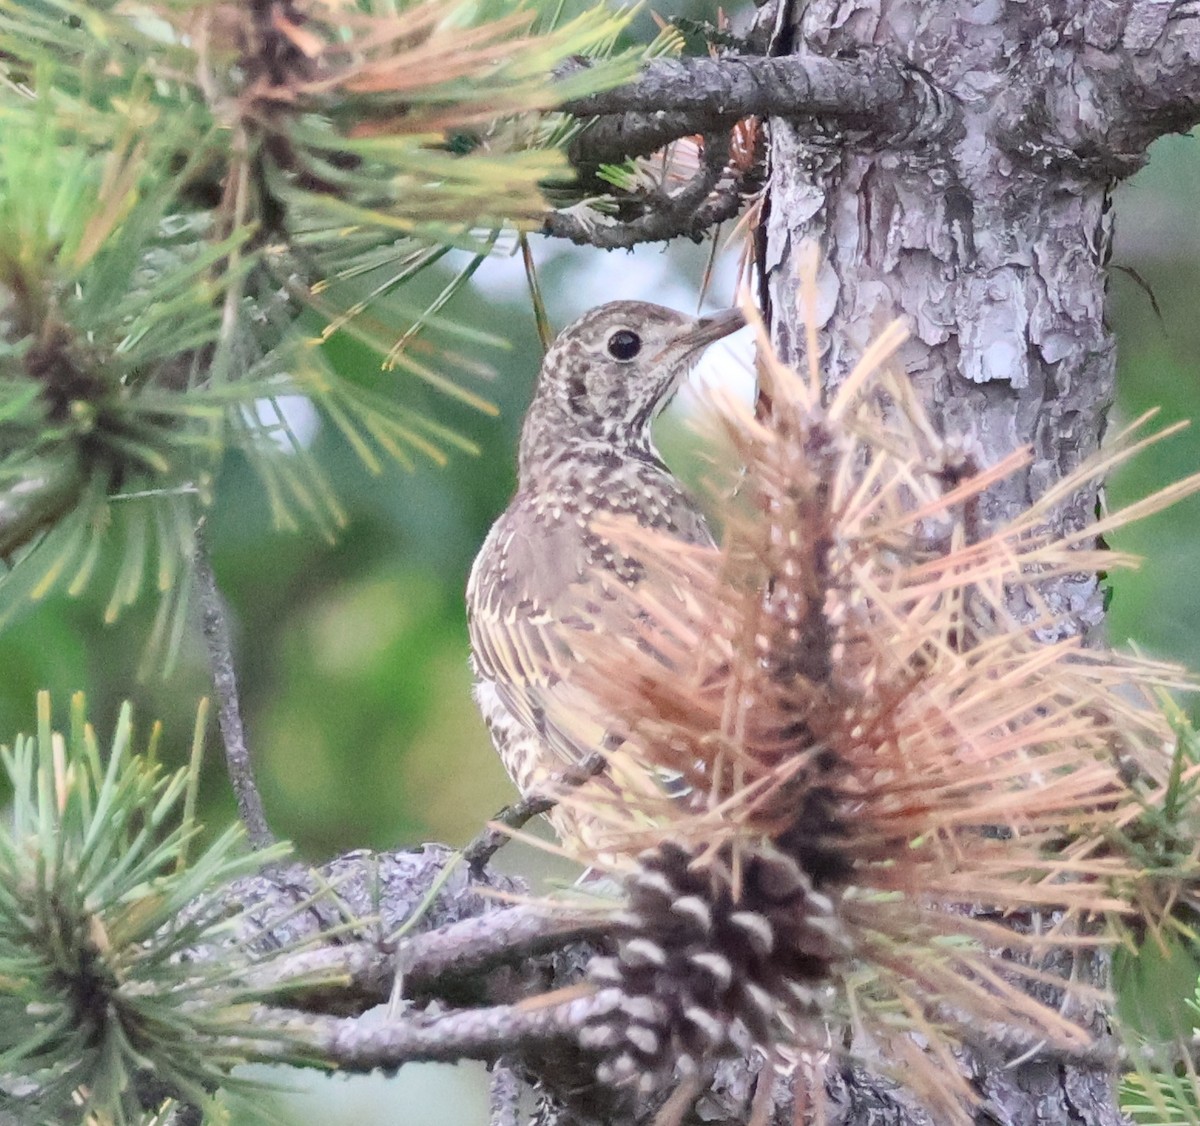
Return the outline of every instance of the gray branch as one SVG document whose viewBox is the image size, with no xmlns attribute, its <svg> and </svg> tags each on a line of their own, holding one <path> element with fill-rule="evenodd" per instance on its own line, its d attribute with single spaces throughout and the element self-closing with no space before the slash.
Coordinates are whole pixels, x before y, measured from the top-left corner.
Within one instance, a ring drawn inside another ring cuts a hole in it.
<svg viewBox="0 0 1200 1126">
<path fill-rule="evenodd" d="M 1023 15 L 1019 50 L 1005 55 L 1003 81 L 992 82 L 983 70 L 946 70 L 951 58 L 926 59 L 894 42 L 857 43 L 851 50 L 822 53 L 827 44 L 817 35 L 791 57 L 736 56 L 655 60 L 626 86 L 566 103 L 565 111 L 592 120 L 571 145 L 570 158 L 585 179 L 600 165 L 648 154 L 685 135 L 713 135 L 750 115 L 783 123 L 812 141 L 865 150 L 893 149 L 917 152 L 958 141 L 985 120 L 994 148 L 1042 174 L 1102 182 L 1129 175 L 1145 162 L 1148 146 L 1160 135 L 1187 130 L 1200 122 L 1200 2 L 1196 0 L 1090 0 L 1080 5 L 1031 4 Z M 582 221 L 570 213 L 550 213 L 544 224 L 545 233 L 610 250 L 680 236 L 696 239 L 737 211 L 746 192 L 726 190 L 687 211 L 662 203 L 629 222 Z M 925 21 L 930 42 L 956 43 L 948 8 Z M 976 21 L 967 41 L 990 42 L 988 22 Z"/>
<path fill-rule="evenodd" d="M 616 1003 L 616 991 L 608 990 L 540 1007 L 502 1005 L 428 1014 L 400 1012 L 397 1018 L 368 1022 L 356 1018 L 309 1014 L 260 1005 L 250 1018 L 257 1037 L 246 1045 L 259 1060 L 293 1060 L 299 1043 L 312 1052 L 314 1059 L 351 1071 L 394 1070 L 405 1063 L 422 1061 L 445 1062 L 472 1059 L 494 1062 L 527 1048 L 540 1053 L 553 1041 L 570 1041 L 574 1032 L 590 1015 L 608 1012 Z"/>
<path fill-rule="evenodd" d="M 571 153 L 576 164 L 609 162 L 654 151 L 669 141 L 690 134 L 711 133 L 748 116 L 777 116 L 832 124 L 887 145 L 910 145 L 943 133 L 953 120 L 953 107 L 920 72 L 889 51 L 865 49 L 851 58 L 830 58 L 808 53 L 784 58 L 738 56 L 655 60 L 633 82 L 606 92 L 566 103 L 563 110 L 578 117 L 599 117 L 575 142 Z"/>
<path fill-rule="evenodd" d="M 1164 134 L 1187 131 L 1200 122 L 1200 5 L 1193 0 L 1090 0 L 1075 7 L 1056 3 L 1048 4 L 1023 29 L 1023 45 L 985 112 L 994 121 L 996 146 L 1042 174 L 1105 180 L 1128 177 L 1145 163 L 1150 144 Z M 1057 30 L 1056 13 L 1069 22 L 1074 34 L 1066 35 Z"/>
<path fill-rule="evenodd" d="M 1087 5 L 1086 30 L 1088 43 L 1103 52 L 1086 72 L 1086 83 L 1075 84 L 1086 112 L 1077 116 L 1082 124 L 1080 143 L 1082 148 L 1111 153 L 1123 174 L 1142 166 L 1148 146 L 1158 137 L 1172 132 L 1186 132 L 1200 122 L 1200 4 L 1193 0 L 1093 0 Z"/>
<path fill-rule="evenodd" d="M 277 867 L 231 886 L 219 904 L 207 903 L 197 909 L 240 919 L 219 945 L 194 951 L 194 959 L 243 966 L 237 977 L 259 1000 L 248 1025 L 254 1031 L 226 1042 L 227 1049 L 259 1061 L 338 1067 L 346 1071 L 394 1070 L 408 1062 L 477 1059 L 505 1068 L 497 1093 L 498 1122 L 512 1109 L 513 1084 L 519 1076 L 546 1095 L 538 1122 L 544 1126 L 578 1126 L 577 1109 L 606 1107 L 601 1119 L 617 1126 L 642 1126 L 656 1120 L 661 1098 L 630 1107 L 619 1090 L 599 1086 L 577 1035 L 585 1021 L 623 1003 L 619 991 L 578 988 L 596 943 L 614 928 L 606 911 L 522 903 L 506 907 L 502 898 L 523 893 L 520 883 L 491 873 L 474 873 L 457 852 L 431 844 L 417 850 L 393 853 L 353 852 L 318 869 Z M 882 1115 L 881 1121 L 927 1124 L 913 1095 L 879 1074 L 837 1066 L 825 1076 L 832 1126 Z M 744 1126 L 752 1107 L 761 1106 L 762 1055 L 719 1062 L 693 1107 L 685 1108 L 682 1126 Z M 767 1126 L 791 1126 L 795 1110 L 790 1082 L 775 1080 Z M 1054 1074 L 1068 1059 L 1038 1057 Z"/>
<path fill-rule="evenodd" d="M 864 47 L 832 57 L 807 49 L 788 57 L 735 56 L 655 60 L 630 84 L 566 103 L 562 109 L 576 116 L 596 118 L 571 146 L 572 162 L 584 168 L 649 153 L 682 136 L 711 132 L 750 115 L 812 125 L 873 146 L 908 147 L 941 139 L 973 97 L 936 82 L 926 70 L 907 61 L 893 45 Z M 1067 23 L 1077 37 L 1058 32 L 1057 3 L 1029 14 L 1022 51 L 1015 57 L 1006 83 L 995 91 L 1008 123 L 1000 142 L 1051 167 L 1081 163 L 1102 175 L 1128 175 L 1143 163 L 1149 143 L 1166 133 L 1187 131 L 1200 122 L 1200 4 L 1194 0 L 1090 0 Z M 1048 69 L 1059 70 L 1060 83 L 1046 85 Z"/>
<path fill-rule="evenodd" d="M 629 222 L 609 222 L 598 213 L 585 218 L 571 212 L 551 212 L 544 218 L 543 233 L 604 249 L 627 249 L 642 242 L 663 241 L 680 236 L 699 242 L 711 227 L 737 214 L 750 183 L 728 174 L 729 137 L 727 131 L 704 136 L 704 166 L 694 178 L 673 196 L 662 191 L 650 199 L 647 213 Z"/>
<path fill-rule="evenodd" d="M 516 958 L 550 953 L 561 949 L 571 942 L 597 939 L 610 925 L 606 915 L 594 913 L 574 913 L 558 904 L 553 911 L 537 906 L 517 906 L 480 917 L 474 917 L 409 940 L 398 951 L 396 970 L 409 988 L 427 987 L 447 977 L 481 973 Z"/>
<path fill-rule="evenodd" d="M 433 844 L 395 853 L 352 852 L 316 869 L 301 865 L 271 866 L 257 876 L 236 881 L 221 897 L 222 914 L 236 915 L 242 922 L 228 940 L 255 959 L 246 972 L 246 982 L 265 997 L 285 998 L 295 1008 L 318 1012 L 365 1008 L 389 999 L 399 975 L 408 993 L 436 989 L 439 982 L 485 976 L 497 967 L 561 950 L 571 942 L 597 939 L 610 925 L 603 910 L 575 912 L 558 903 L 552 909 L 535 903 L 509 906 L 496 896 L 514 897 L 527 892 L 522 882 L 485 870 L 473 870 L 458 852 Z M 224 959 L 228 951 L 223 947 L 195 952 L 197 958 Z"/>
<path fill-rule="evenodd" d="M 239 815 L 251 844 L 256 849 L 265 849 L 276 842 L 269 826 L 255 776 L 254 766 L 246 738 L 240 703 L 231 632 L 226 607 L 215 578 L 208 549 L 206 527 L 202 519 L 195 532 L 194 579 L 201 611 L 203 632 L 207 644 L 214 688 L 218 702 L 218 718 L 230 780 L 235 793 Z"/>
<path fill-rule="evenodd" d="M 475 874 L 481 873 L 498 850 L 511 839 L 511 831 L 522 827 L 533 818 L 552 809 L 557 799 L 533 792 L 501 810 L 492 821 L 464 850 L 463 859 Z M 607 762 L 601 754 L 593 754 L 577 766 L 561 773 L 550 781 L 549 792 L 558 793 L 564 788 L 575 788 L 604 770 Z"/>
</svg>

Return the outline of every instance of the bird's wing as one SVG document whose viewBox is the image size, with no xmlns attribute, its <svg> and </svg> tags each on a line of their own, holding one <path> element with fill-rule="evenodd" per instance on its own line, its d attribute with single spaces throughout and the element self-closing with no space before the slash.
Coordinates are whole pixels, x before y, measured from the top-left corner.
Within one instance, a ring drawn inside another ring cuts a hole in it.
<svg viewBox="0 0 1200 1126">
<path fill-rule="evenodd" d="M 603 713 L 581 683 L 575 669 L 588 646 L 631 636 L 638 613 L 617 575 L 597 570 L 581 549 L 579 531 L 567 522 L 522 522 L 523 534 L 513 535 L 512 521 L 501 520 L 494 528 L 479 557 L 468 593 L 470 634 L 477 675 L 491 685 L 501 703 L 517 723 L 540 738 L 550 755 L 564 766 L 578 764 L 598 750 L 611 750 L 611 718 Z M 648 568 L 637 582 L 638 596 L 654 605 L 679 605 L 687 595 L 666 568 Z M 700 518 L 689 538 L 699 541 L 709 538 Z"/>
<path fill-rule="evenodd" d="M 507 521 L 496 525 L 480 555 L 468 594 L 470 636 L 476 672 L 481 681 L 489 682 L 499 701 L 523 729 L 537 736 L 561 766 L 579 763 L 602 745 L 605 726 L 589 710 L 586 698 L 571 684 L 570 669 L 579 661 L 576 651 L 581 635 L 596 628 L 584 615 L 587 598 L 582 561 L 574 532 L 562 525 L 544 525 L 531 534 L 513 535 Z"/>
</svg>

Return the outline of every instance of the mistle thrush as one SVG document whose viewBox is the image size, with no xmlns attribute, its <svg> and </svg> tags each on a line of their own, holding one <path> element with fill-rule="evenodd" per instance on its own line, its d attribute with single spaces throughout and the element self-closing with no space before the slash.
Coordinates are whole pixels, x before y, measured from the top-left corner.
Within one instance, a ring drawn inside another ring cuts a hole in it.
<svg viewBox="0 0 1200 1126">
<path fill-rule="evenodd" d="M 651 303 L 620 301 L 595 308 L 563 331 L 547 351 L 519 443 L 518 492 L 491 530 L 473 566 L 466 594 L 477 700 L 504 765 L 523 795 L 542 791 L 548 780 L 600 750 L 611 750 L 610 719 L 592 710 L 577 686 L 581 640 L 607 631 L 615 637 L 631 631 L 629 600 L 616 597 L 621 585 L 668 599 L 678 596 L 675 577 L 620 550 L 608 533 L 616 519 L 675 535 L 685 544 L 712 544 L 712 537 L 700 511 L 662 461 L 652 441 L 651 425 L 706 346 L 741 327 L 745 320 L 736 309 L 699 320 Z M 560 807 L 549 818 L 564 839 L 579 835 L 574 815 Z"/>
</svg>

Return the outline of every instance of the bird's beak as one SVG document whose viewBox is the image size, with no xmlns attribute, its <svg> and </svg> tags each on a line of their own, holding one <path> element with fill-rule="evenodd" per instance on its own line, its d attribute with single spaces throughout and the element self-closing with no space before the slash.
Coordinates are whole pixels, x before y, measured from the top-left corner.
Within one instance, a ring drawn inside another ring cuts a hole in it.
<svg viewBox="0 0 1200 1126">
<path fill-rule="evenodd" d="M 665 365 L 663 371 L 670 374 L 670 385 L 662 390 L 646 418 L 661 413 L 691 369 L 698 362 L 701 352 L 711 344 L 743 327 L 747 322 L 739 309 L 729 309 L 694 321 L 667 344 L 652 361 L 653 365 Z"/>
<path fill-rule="evenodd" d="M 666 344 L 652 362 L 669 364 L 673 367 L 678 367 L 677 378 L 681 378 L 686 371 L 698 361 L 700 353 L 711 344 L 743 327 L 746 323 L 743 313 L 735 308 L 697 319 Z"/>
<path fill-rule="evenodd" d="M 700 350 L 743 327 L 747 323 L 741 309 L 733 308 L 705 317 L 699 318 L 685 334 L 681 341 L 689 353 Z"/>
</svg>

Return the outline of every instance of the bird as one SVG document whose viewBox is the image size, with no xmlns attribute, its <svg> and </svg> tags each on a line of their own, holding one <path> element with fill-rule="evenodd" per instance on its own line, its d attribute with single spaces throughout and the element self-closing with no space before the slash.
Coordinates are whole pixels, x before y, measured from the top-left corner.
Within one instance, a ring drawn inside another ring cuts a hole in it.
<svg viewBox="0 0 1200 1126">
<path fill-rule="evenodd" d="M 712 546 L 714 538 L 696 501 L 664 463 L 653 442 L 652 425 L 706 347 L 746 324 L 737 309 L 697 318 L 648 302 L 614 301 L 592 309 L 562 331 L 547 350 L 519 439 L 517 489 L 510 503 L 492 527 L 472 566 L 466 594 L 475 698 L 505 768 L 522 796 L 551 796 L 557 780 L 615 746 L 612 718 L 596 712 L 579 686 L 583 649 L 596 643 L 597 630 L 618 637 L 631 631 L 630 602 L 620 588 L 678 598 L 679 576 L 634 555 L 626 542 L 613 543 L 613 523 L 622 519 L 678 539 L 682 544 Z M 563 843 L 580 840 L 583 829 L 577 812 L 558 804 L 547 816 Z"/>
</svg>

